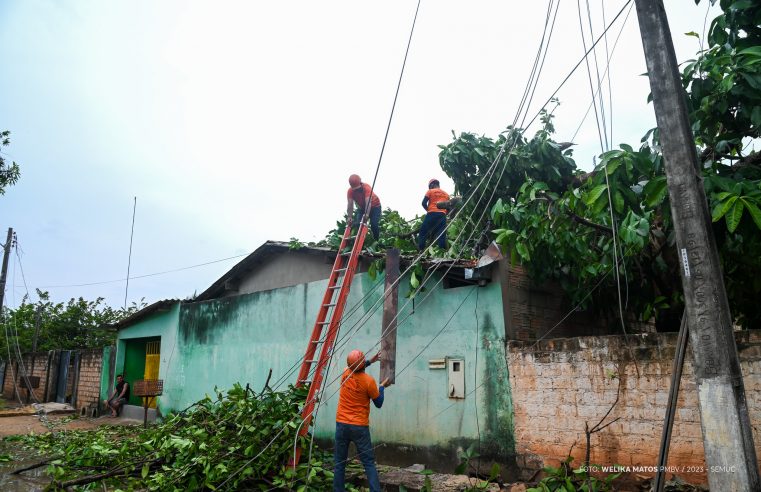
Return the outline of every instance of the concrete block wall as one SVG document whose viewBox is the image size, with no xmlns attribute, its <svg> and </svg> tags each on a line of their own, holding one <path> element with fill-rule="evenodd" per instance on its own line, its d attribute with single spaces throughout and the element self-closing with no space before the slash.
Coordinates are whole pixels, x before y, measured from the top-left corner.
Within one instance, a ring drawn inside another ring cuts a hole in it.
<svg viewBox="0 0 761 492">
<path fill-rule="evenodd" d="M 100 400 L 101 386 L 101 374 L 103 363 L 103 349 L 95 349 L 91 350 L 81 350 L 80 355 L 79 378 L 77 386 L 76 408 L 80 409 L 84 407 L 88 407 L 92 404 L 98 405 Z"/>
<path fill-rule="evenodd" d="M 575 466 L 581 466 L 586 451 L 585 422 L 592 428 L 605 414 L 618 397 L 618 401 L 605 422 L 620 419 L 591 437 L 591 463 L 605 466 L 614 465 L 652 467 L 656 465 L 677 339 L 676 333 L 629 335 L 635 366 L 623 336 L 583 337 L 545 340 L 535 344 L 528 342 L 508 342 L 508 358 L 513 400 L 517 462 L 526 478 L 545 465 L 555 466 L 570 453 L 576 459 Z M 688 349 L 681 384 L 670 449 L 668 465 L 680 476 L 691 483 L 706 484 L 706 479 L 700 418 L 692 367 L 692 355 Z M 761 457 L 761 330 L 735 332 L 757 453 Z M 642 475 L 654 475 L 643 471 Z"/>
</svg>

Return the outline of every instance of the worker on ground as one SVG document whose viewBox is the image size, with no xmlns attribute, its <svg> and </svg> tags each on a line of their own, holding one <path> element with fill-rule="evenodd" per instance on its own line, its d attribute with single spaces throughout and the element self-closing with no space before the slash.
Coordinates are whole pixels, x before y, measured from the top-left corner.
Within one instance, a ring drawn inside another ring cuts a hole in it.
<svg viewBox="0 0 761 492">
<path fill-rule="evenodd" d="M 440 248 L 446 248 L 446 210 L 438 208 L 437 203 L 450 200 L 449 194 L 442 190 L 438 180 L 434 178 L 429 181 L 428 188 L 421 205 L 427 212 L 421 227 L 418 238 L 418 249 L 421 251 L 425 249 L 428 236 L 432 236 Z"/>
<path fill-rule="evenodd" d="M 363 183 L 358 175 L 352 174 L 349 178 L 350 187 L 347 193 L 347 216 L 346 214 L 347 225 L 351 226 L 353 222 L 360 224 L 364 213 L 369 213 L 370 226 L 373 236 L 376 241 L 379 239 L 379 224 L 382 210 L 380 201 L 377 195 L 373 191 L 370 185 Z M 357 207 L 356 214 L 353 216 L 353 209 L 355 203 Z"/>
<path fill-rule="evenodd" d="M 378 387 L 374 378 L 365 372 L 365 368 L 380 359 L 381 351 L 367 361 L 364 354 L 359 350 L 352 350 L 347 357 L 347 365 L 342 376 L 336 419 L 333 492 L 345 492 L 345 472 L 349 443 L 354 442 L 365 471 L 371 492 L 381 492 L 380 484 L 375 462 L 369 427 L 370 400 L 378 409 L 382 406 L 384 399 L 384 388 L 390 385 L 387 377 Z"/>
</svg>

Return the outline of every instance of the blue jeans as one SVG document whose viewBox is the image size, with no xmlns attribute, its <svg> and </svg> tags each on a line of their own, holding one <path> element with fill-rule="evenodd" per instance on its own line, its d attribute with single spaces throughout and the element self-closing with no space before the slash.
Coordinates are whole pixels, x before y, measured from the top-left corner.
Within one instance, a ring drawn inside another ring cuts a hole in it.
<svg viewBox="0 0 761 492">
<path fill-rule="evenodd" d="M 426 246 L 426 242 L 429 235 L 436 239 L 436 245 L 445 250 L 446 246 L 446 214 L 441 212 L 428 212 L 424 218 L 418 237 L 418 249 L 422 251 Z"/>
<path fill-rule="evenodd" d="M 376 207 L 372 207 L 369 212 L 369 216 L 370 228 L 374 238 L 377 241 L 379 238 L 380 231 L 379 230 L 379 222 L 381 217 L 382 211 L 381 205 Z M 355 213 L 354 219 L 354 223 L 358 228 L 362 217 L 364 210 L 358 207 Z"/>
<path fill-rule="evenodd" d="M 363 464 L 369 485 L 370 492 L 381 492 L 379 478 L 375 464 L 374 453 L 368 426 L 360 426 L 347 424 L 336 422 L 335 444 L 334 457 L 335 464 L 334 469 L 333 492 L 345 492 L 345 471 L 348 454 L 349 443 L 354 442 L 359 454 L 360 460 Z"/>
</svg>

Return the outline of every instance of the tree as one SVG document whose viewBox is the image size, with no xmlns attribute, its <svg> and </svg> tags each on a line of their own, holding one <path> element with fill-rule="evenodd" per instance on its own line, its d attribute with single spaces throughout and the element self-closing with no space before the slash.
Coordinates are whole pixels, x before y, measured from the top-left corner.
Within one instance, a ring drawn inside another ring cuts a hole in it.
<svg viewBox="0 0 761 492">
<path fill-rule="evenodd" d="M 15 184 L 20 176 L 20 167 L 13 161 L 9 166 L 6 162 L 1 151 L 0 153 L 0 195 L 4 194 L 6 188 Z M 10 145 L 10 131 L 4 130 L 6 131 L 0 131 L 0 148 Z"/>
<path fill-rule="evenodd" d="M 39 320 L 38 350 L 96 348 L 111 345 L 115 342 L 116 332 L 109 326 L 132 314 L 146 305 L 133 303 L 131 307 L 114 309 L 106 305 L 102 297 L 90 302 L 81 297 L 77 299 L 72 298 L 67 303 L 51 301 L 48 292 L 37 290 L 38 299 L 37 303 L 29 303 L 26 295 L 18 309 L 6 309 L 3 318 L 0 345 L 0 358 L 7 358 L 10 350 L 11 358 L 15 357 L 15 351 L 19 350 L 23 353 L 31 350 L 38 320 Z"/>
<path fill-rule="evenodd" d="M 568 149 L 560 154 L 560 145 L 552 141 L 552 116 L 544 113 L 544 126 L 530 141 L 517 136 L 514 128 L 494 140 L 465 133 L 455 137 L 454 141 L 441 149 L 441 166 L 463 191 L 470 190 L 484 175 L 485 164 L 492 161 L 506 137 L 516 139 L 515 149 L 502 162 L 507 166 L 490 206 L 495 239 L 512 253 L 512 260 L 522 262 L 535 280 L 556 279 L 574 301 L 615 319 L 617 307 L 614 270 L 615 255 L 623 259 L 618 268 L 623 280 L 629 312 L 646 322 L 654 317 L 660 330 L 677 330 L 683 303 L 678 277 L 679 260 L 674 249 L 674 237 L 657 128 L 648 131 L 637 149 L 625 144 L 600 156 L 600 162 L 591 174 L 579 172 Z M 721 1 L 723 13 L 712 22 L 708 38 L 708 48 L 686 64 L 683 73 L 706 191 L 713 214 L 714 229 L 723 266 L 731 310 L 739 324 L 748 327 L 761 321 L 761 222 L 761 154 L 744 150 L 761 135 L 761 31 L 756 20 L 761 18 L 761 6 L 751 1 Z M 613 233 L 618 251 L 614 255 Z"/>
</svg>

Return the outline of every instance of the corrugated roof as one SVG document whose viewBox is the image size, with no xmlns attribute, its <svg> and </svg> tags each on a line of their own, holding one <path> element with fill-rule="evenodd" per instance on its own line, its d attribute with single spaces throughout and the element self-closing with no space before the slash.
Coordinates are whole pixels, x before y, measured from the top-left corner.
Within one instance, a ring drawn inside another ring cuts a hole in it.
<svg viewBox="0 0 761 492">
<path fill-rule="evenodd" d="M 235 281 L 246 275 L 262 264 L 267 262 L 272 255 L 293 251 L 301 253 L 317 255 L 334 255 L 337 251 L 328 247 L 304 246 L 296 250 L 291 250 L 289 242 L 267 241 L 249 255 L 235 265 L 208 288 L 196 297 L 194 301 L 205 301 L 221 296 L 225 291 L 225 286 L 228 282 Z M 475 268 L 477 260 L 426 259 L 423 263 L 424 267 L 446 268 L 452 266 L 456 268 Z M 403 266 L 411 264 L 418 255 L 402 256 L 400 260 Z M 385 253 L 365 253 L 360 256 L 367 258 L 385 258 Z"/>
</svg>

